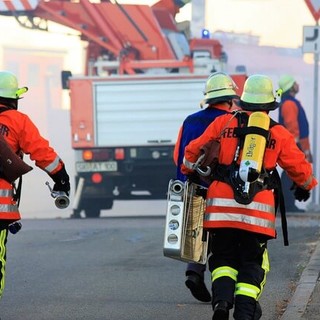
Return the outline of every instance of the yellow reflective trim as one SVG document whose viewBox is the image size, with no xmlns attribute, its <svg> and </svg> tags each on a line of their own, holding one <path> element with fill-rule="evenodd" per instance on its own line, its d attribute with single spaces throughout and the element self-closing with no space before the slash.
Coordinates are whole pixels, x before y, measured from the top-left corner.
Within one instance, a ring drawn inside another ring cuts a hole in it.
<svg viewBox="0 0 320 320">
<path fill-rule="evenodd" d="M 232 199 L 226 198 L 207 198 L 207 205 L 210 206 L 221 206 L 228 207 L 241 208 L 245 209 L 262 211 L 263 212 L 272 214 L 274 217 L 275 213 L 275 209 L 274 206 L 269 205 L 262 203 L 254 201 L 247 205 L 241 204 Z"/>
<path fill-rule="evenodd" d="M 257 287 L 253 285 L 246 283 L 238 283 L 236 284 L 235 295 L 242 295 L 251 297 L 257 300 L 257 298 L 261 290 Z"/>
<path fill-rule="evenodd" d="M 0 271 L 0 299 L 2 295 L 5 285 L 5 274 L 6 256 L 6 248 L 5 243 L 7 235 L 7 229 L 4 229 L 0 231 L 0 262 L 1 266 Z"/>
<path fill-rule="evenodd" d="M 28 90 L 28 88 L 26 87 L 21 87 L 23 88 L 19 88 L 16 92 L 16 97 L 19 98 L 20 96 L 21 95 L 27 92 Z"/>
<path fill-rule="evenodd" d="M 227 266 L 222 266 L 224 267 L 220 267 L 213 270 L 211 274 L 211 278 L 212 282 L 221 277 L 228 277 L 234 280 L 234 281 L 238 281 L 237 280 L 238 271 L 237 270 Z"/>
<path fill-rule="evenodd" d="M 236 213 L 215 212 L 211 213 L 207 211 L 204 217 L 205 222 L 206 221 L 222 221 L 239 222 L 246 223 L 248 224 L 266 228 L 275 229 L 275 221 L 271 221 L 266 219 L 255 217 L 239 213 L 235 214 Z"/>
<path fill-rule="evenodd" d="M 265 250 L 263 254 L 262 267 L 265 271 L 267 274 L 270 270 L 270 266 L 268 252 L 267 248 L 265 248 Z"/>
<path fill-rule="evenodd" d="M 265 250 L 263 254 L 262 264 L 261 266 L 264 270 L 264 277 L 260 285 L 260 292 L 257 297 L 257 301 L 259 299 L 263 291 L 264 287 L 266 283 L 266 279 L 267 275 L 270 270 L 270 268 L 269 257 L 267 248 L 265 248 Z"/>
</svg>

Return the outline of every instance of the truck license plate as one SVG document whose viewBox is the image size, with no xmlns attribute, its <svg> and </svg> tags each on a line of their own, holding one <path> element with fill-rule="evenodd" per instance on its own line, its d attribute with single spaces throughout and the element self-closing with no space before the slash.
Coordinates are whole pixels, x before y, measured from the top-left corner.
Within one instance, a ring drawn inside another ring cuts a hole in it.
<svg viewBox="0 0 320 320">
<path fill-rule="evenodd" d="M 117 171 L 117 162 L 113 161 L 109 161 L 105 162 L 77 162 L 76 165 L 76 171 L 79 172 L 98 172 L 102 171 L 107 172 L 112 172 Z"/>
</svg>

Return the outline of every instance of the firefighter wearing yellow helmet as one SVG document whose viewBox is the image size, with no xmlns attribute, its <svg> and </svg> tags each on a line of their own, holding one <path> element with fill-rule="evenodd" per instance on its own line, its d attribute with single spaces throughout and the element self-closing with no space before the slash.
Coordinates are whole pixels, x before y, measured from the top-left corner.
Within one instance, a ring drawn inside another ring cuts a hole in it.
<svg viewBox="0 0 320 320">
<path fill-rule="evenodd" d="M 282 75 L 279 80 L 279 86 L 283 91 L 279 111 L 279 123 L 285 126 L 293 135 L 298 146 L 304 153 L 308 161 L 312 163 L 312 156 L 309 137 L 309 125 L 306 113 L 300 101 L 296 97 L 299 91 L 299 85 L 293 76 L 289 75 Z M 294 195 L 291 190 L 292 180 L 283 171 L 281 177 L 286 205 L 287 210 L 291 212 L 296 212 L 305 211 L 296 207 Z"/>
<path fill-rule="evenodd" d="M 188 116 L 184 121 L 180 129 L 174 151 L 174 160 L 177 167 L 176 179 L 184 182 L 187 180 L 187 176 L 181 173 L 180 169 L 184 155 L 184 150 L 190 141 L 200 136 L 214 119 L 222 115 L 231 112 L 235 108 L 233 101 L 235 99 L 240 99 L 236 92 L 237 86 L 233 80 L 228 74 L 221 72 L 215 72 L 208 77 L 205 84 L 204 93 L 204 98 L 201 102 L 201 106 L 203 109 Z M 205 302 L 210 302 L 211 298 L 210 294 L 205 284 L 204 277 L 206 266 L 198 263 L 188 263 L 186 270 L 186 279 L 185 284 L 195 298 L 200 301 Z"/>
<path fill-rule="evenodd" d="M 212 279 L 212 294 L 213 320 L 228 320 L 230 310 L 234 307 L 233 317 L 237 320 L 261 318 L 262 314 L 258 301 L 263 291 L 269 269 L 267 241 L 276 237 L 275 222 L 277 208 L 275 198 L 280 199 L 281 194 L 279 189 L 280 179 L 276 169 L 278 163 L 294 181 L 297 186 L 295 192 L 296 200 L 305 201 L 310 197 L 310 190 L 317 186 L 317 180 L 313 177 L 312 167 L 296 144 L 293 137 L 288 130 L 269 118 L 269 129 L 266 118 L 270 110 L 274 110 L 277 106 L 277 94 L 273 88 L 272 80 L 268 76 L 256 74 L 251 76 L 246 80 L 240 100 L 240 106 L 244 109 L 233 114 L 225 114 L 215 119 L 201 136 L 189 143 L 185 149 L 185 155 L 181 169 L 184 174 L 189 175 L 194 172 L 194 165 L 201 154 L 201 147 L 210 141 L 215 140 L 220 140 L 220 149 L 217 164 L 212 175 L 212 182 L 209 186 L 206 199 L 206 208 L 203 227 L 210 232 L 209 257 L 208 261 Z M 242 155 L 245 151 L 243 146 L 247 135 L 258 135 L 264 137 L 266 145 L 261 168 L 256 174 L 255 179 L 243 181 L 239 173 Z M 264 113 L 262 119 L 255 120 L 248 126 L 251 115 Z M 287 230 L 283 224 L 284 245 L 288 245 Z M 282 205 L 279 211 L 284 214 Z"/>
<path fill-rule="evenodd" d="M 1 155 L 0 160 L 0 299 L 3 293 L 5 282 L 6 258 L 6 245 L 8 236 L 8 232 L 16 233 L 22 227 L 19 221 L 21 217 L 19 209 L 20 188 L 14 188 L 14 183 L 21 175 L 30 171 L 31 167 L 24 168 L 19 161 L 11 157 L 12 152 L 17 157 L 26 154 L 30 155 L 30 159 L 34 161 L 36 166 L 44 171 L 51 177 L 54 182 L 54 191 L 63 191 L 69 194 L 70 190 L 69 176 L 66 171 L 64 164 L 54 149 L 50 146 L 48 141 L 40 135 L 39 130 L 26 114 L 18 111 L 18 101 L 27 90 L 27 87 L 19 87 L 17 78 L 13 73 L 5 71 L 0 71 L 0 131 L 1 135 L 0 144 L 1 146 L 0 151 Z M 11 149 L 11 154 L 5 150 Z"/>
</svg>

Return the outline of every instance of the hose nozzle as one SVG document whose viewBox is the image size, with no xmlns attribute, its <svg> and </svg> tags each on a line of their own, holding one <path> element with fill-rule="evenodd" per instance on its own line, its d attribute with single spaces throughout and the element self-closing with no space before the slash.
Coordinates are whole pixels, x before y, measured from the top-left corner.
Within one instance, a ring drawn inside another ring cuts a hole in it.
<svg viewBox="0 0 320 320">
<path fill-rule="evenodd" d="M 65 192 L 61 191 L 54 191 L 51 187 L 48 181 L 45 184 L 47 185 L 50 191 L 51 195 L 55 200 L 55 206 L 59 209 L 64 209 L 68 207 L 70 203 L 70 200 L 68 196 Z"/>
</svg>

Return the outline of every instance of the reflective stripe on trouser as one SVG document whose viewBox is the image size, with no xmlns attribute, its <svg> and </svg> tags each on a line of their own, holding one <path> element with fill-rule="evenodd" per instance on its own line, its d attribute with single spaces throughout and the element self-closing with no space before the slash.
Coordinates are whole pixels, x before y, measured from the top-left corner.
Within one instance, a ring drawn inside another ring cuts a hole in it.
<svg viewBox="0 0 320 320">
<path fill-rule="evenodd" d="M 240 282 L 236 283 L 235 294 L 236 295 L 241 295 L 250 297 L 256 300 L 258 300 L 262 292 L 266 282 L 266 276 L 270 269 L 268 254 L 268 252 L 266 248 L 265 249 L 263 255 L 262 265 L 261 266 L 264 271 L 264 275 L 259 287 L 254 285 L 242 282 Z"/>
<path fill-rule="evenodd" d="M 224 266 L 217 268 L 212 271 L 211 276 L 212 282 L 221 277 L 227 276 L 225 277 L 230 277 L 232 280 L 237 281 L 237 279 L 238 271 L 235 269 L 227 266 Z"/>
<path fill-rule="evenodd" d="M 223 266 L 216 268 L 211 272 L 212 284 L 212 291 L 213 295 L 212 304 L 213 308 L 218 301 L 221 300 L 228 301 L 229 305 L 233 305 L 235 286 L 237 279 L 238 271 L 232 267 L 226 266 Z"/>
<path fill-rule="evenodd" d="M 4 229 L 0 231 L 0 297 L 1 299 L 4 290 L 5 284 L 5 276 L 6 256 L 6 246 L 8 231 L 7 229 Z"/>
<path fill-rule="evenodd" d="M 265 250 L 262 252 L 261 270 L 263 274 L 260 272 L 260 280 L 258 280 L 259 278 L 257 275 L 253 278 L 254 284 L 241 281 L 241 276 L 238 277 L 239 282 L 236 285 L 235 290 L 235 294 L 234 319 L 240 320 L 245 319 L 257 319 L 261 317 L 261 310 L 257 309 L 257 302 L 263 290 L 266 280 L 266 275 L 269 270 L 269 262 L 267 250 L 265 247 L 265 244 L 260 244 L 261 248 Z M 260 281 L 260 285 L 255 281 Z"/>
</svg>

